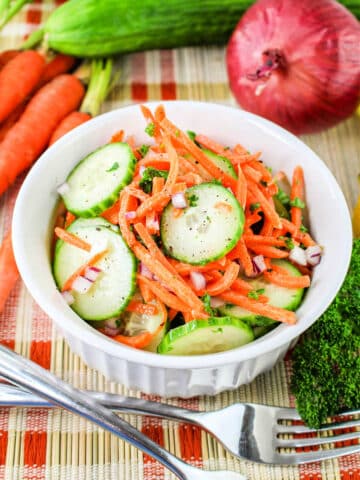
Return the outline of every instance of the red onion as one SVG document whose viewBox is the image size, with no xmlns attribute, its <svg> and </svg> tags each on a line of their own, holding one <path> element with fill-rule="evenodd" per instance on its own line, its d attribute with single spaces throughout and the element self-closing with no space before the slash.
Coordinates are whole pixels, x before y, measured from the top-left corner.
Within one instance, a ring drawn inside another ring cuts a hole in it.
<svg viewBox="0 0 360 480">
<path fill-rule="evenodd" d="M 91 287 L 93 283 L 94 282 L 82 276 L 78 276 L 74 281 L 72 285 L 72 289 L 77 292 L 81 294 L 84 294 L 88 292 Z"/>
<path fill-rule="evenodd" d="M 84 277 L 92 282 L 94 282 L 97 278 L 101 272 L 102 270 L 94 266 L 90 266 L 92 267 L 87 267 L 85 271 Z"/>
<path fill-rule="evenodd" d="M 264 257 L 263 255 L 257 255 L 252 258 L 252 260 L 254 272 L 256 275 L 261 273 L 265 271 L 266 270 L 266 266 L 265 262 Z"/>
<path fill-rule="evenodd" d="M 199 291 L 205 289 L 206 285 L 206 280 L 203 274 L 199 272 L 193 271 L 191 273 L 190 271 L 190 276 L 191 282 L 192 282 L 195 289 L 195 290 Z"/>
<path fill-rule="evenodd" d="M 142 261 L 140 264 L 140 274 L 147 278 L 152 280 L 154 277 L 152 273 L 148 268 Z"/>
<path fill-rule="evenodd" d="M 61 293 L 62 296 L 68 305 L 71 305 L 75 300 L 73 296 L 70 291 L 65 291 Z"/>
<path fill-rule="evenodd" d="M 347 9 L 334 0 L 259 0 L 243 15 L 230 40 L 227 51 L 227 66 L 231 88 L 239 104 L 245 109 L 269 119 L 296 133 L 309 133 L 333 126 L 353 113 L 359 101 L 360 83 L 360 23 Z"/>
<path fill-rule="evenodd" d="M 183 209 L 187 207 L 187 203 L 184 192 L 180 192 L 175 194 L 171 197 L 172 205 L 176 208 Z"/>
<path fill-rule="evenodd" d="M 296 263 L 300 265 L 305 266 L 307 265 L 307 261 L 306 257 L 305 250 L 304 250 L 298 246 L 296 246 L 290 250 L 289 259 Z"/>
<path fill-rule="evenodd" d="M 118 325 L 119 318 L 111 318 L 104 321 L 104 333 L 109 336 L 113 337 L 119 334 L 120 332 L 120 328 Z"/>
<path fill-rule="evenodd" d="M 129 211 L 125 213 L 125 217 L 127 220 L 131 220 L 136 218 L 136 211 Z"/>
<path fill-rule="evenodd" d="M 322 250 L 320 246 L 319 245 L 315 245 L 313 246 L 309 246 L 305 251 L 306 259 L 308 264 L 312 266 L 315 266 L 319 264 L 321 260 Z"/>
<path fill-rule="evenodd" d="M 64 182 L 64 183 L 60 185 L 57 189 L 57 192 L 61 195 L 65 195 L 70 189 L 70 187 L 68 183 Z"/>
<path fill-rule="evenodd" d="M 157 215 L 155 217 L 149 216 L 146 217 L 146 228 L 151 229 L 149 230 L 159 231 L 160 228 L 159 219 Z"/>
<path fill-rule="evenodd" d="M 223 306 L 226 302 L 218 297 L 211 297 L 210 300 L 210 306 L 213 308 L 217 308 Z"/>
</svg>

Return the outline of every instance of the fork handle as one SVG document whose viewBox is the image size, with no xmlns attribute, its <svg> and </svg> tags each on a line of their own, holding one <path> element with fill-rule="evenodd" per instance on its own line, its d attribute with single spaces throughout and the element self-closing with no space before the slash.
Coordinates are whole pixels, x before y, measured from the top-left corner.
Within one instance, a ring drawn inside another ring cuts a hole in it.
<svg viewBox="0 0 360 480">
<path fill-rule="evenodd" d="M 0 375 L 8 381 L 16 384 L 51 402 L 83 417 L 95 423 L 133 445 L 157 460 L 170 470 L 181 480 L 188 480 L 191 476 L 192 467 L 188 465 L 158 445 L 136 429 L 86 393 L 79 390 L 64 382 L 48 371 L 31 361 L 0 345 Z"/>
</svg>

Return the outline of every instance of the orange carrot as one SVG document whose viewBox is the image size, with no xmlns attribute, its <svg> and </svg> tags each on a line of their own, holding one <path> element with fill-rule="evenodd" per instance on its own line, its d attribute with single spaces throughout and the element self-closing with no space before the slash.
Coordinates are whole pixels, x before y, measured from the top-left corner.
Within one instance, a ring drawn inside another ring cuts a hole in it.
<svg viewBox="0 0 360 480">
<path fill-rule="evenodd" d="M 214 208 L 221 210 L 225 212 L 231 212 L 232 210 L 232 206 L 226 202 L 219 201 L 221 202 L 217 202 L 214 206 Z"/>
<path fill-rule="evenodd" d="M 159 282 L 153 281 L 148 279 L 142 275 L 138 274 L 137 278 L 143 282 L 154 294 L 156 298 L 160 299 L 163 303 L 169 307 L 179 311 L 191 311 L 191 308 L 181 300 L 174 294 L 165 289 Z"/>
<path fill-rule="evenodd" d="M 18 50 L 6 50 L 0 53 L 0 70 L 11 60 L 20 54 L 20 51 Z"/>
<path fill-rule="evenodd" d="M 67 212 L 66 215 L 64 226 L 65 230 L 66 229 L 74 222 L 76 218 L 77 217 L 70 212 Z"/>
<path fill-rule="evenodd" d="M 290 197 L 291 201 L 295 201 L 297 198 L 300 202 L 304 202 L 304 177 L 302 168 L 300 166 L 296 166 L 294 170 L 293 175 L 291 191 Z M 294 206 L 292 206 L 290 211 L 292 223 L 298 228 L 300 228 L 302 221 L 302 208 Z"/>
<path fill-rule="evenodd" d="M 259 255 L 263 255 L 270 258 L 287 258 L 289 254 L 289 252 L 267 245 L 259 244 L 260 245 L 251 244 L 253 245 L 249 245 L 249 249 L 250 249 L 254 252 Z"/>
<path fill-rule="evenodd" d="M 108 250 L 104 250 L 95 254 L 86 262 L 77 269 L 65 282 L 61 290 L 63 292 L 69 290 L 71 290 L 73 284 L 76 278 L 82 275 L 83 275 L 86 270 L 86 268 L 93 266 L 101 260 L 108 252 Z"/>
<path fill-rule="evenodd" d="M 56 236 L 65 242 L 76 247 L 84 250 L 90 252 L 91 250 L 91 244 L 90 244 L 79 237 L 64 229 L 59 227 L 55 227 L 55 232 Z"/>
<path fill-rule="evenodd" d="M 138 285 L 141 295 L 146 303 L 148 303 L 152 301 L 155 298 L 153 293 L 145 283 L 139 278 L 137 278 L 137 281 Z"/>
<path fill-rule="evenodd" d="M 224 263 L 220 261 L 211 262 L 206 265 L 198 265 L 194 266 L 189 264 L 183 263 L 173 259 L 170 259 L 169 261 L 180 275 L 185 276 L 189 275 L 191 271 L 200 272 L 206 272 L 218 269 L 222 269 L 226 266 L 227 262 Z"/>
<path fill-rule="evenodd" d="M 273 182 L 272 176 L 269 170 L 265 167 L 263 163 L 259 161 L 252 161 L 247 165 L 253 169 L 254 169 L 261 173 L 261 179 L 265 181 L 266 182 Z"/>
<path fill-rule="evenodd" d="M 105 211 L 100 215 L 111 223 L 115 225 L 117 225 L 119 221 L 119 220 L 120 201 L 119 200 L 113 204 L 110 208 Z"/>
<path fill-rule="evenodd" d="M 292 234 L 293 238 L 297 241 L 304 244 L 306 246 L 312 246 L 316 244 L 316 243 L 311 237 L 308 233 L 306 233 L 300 232 L 294 224 L 286 219 L 282 218 L 282 222 L 283 230 Z"/>
<path fill-rule="evenodd" d="M 286 245 L 284 240 L 278 239 L 275 238 L 271 236 L 267 236 L 251 234 L 245 234 L 241 237 L 244 239 L 246 245 L 250 246 L 251 249 L 251 245 L 267 245 L 281 247 L 285 247 Z"/>
<path fill-rule="evenodd" d="M 146 226 L 150 234 L 158 234 L 159 232 L 159 225 L 158 214 L 155 212 L 149 212 L 146 217 Z M 162 177 L 154 177 L 152 183 L 152 194 L 154 195 L 158 193 L 160 193 L 163 188 L 165 183 L 165 179 Z"/>
<path fill-rule="evenodd" d="M 128 336 L 119 334 L 109 338 L 111 338 L 118 342 L 126 345 L 133 348 L 142 349 L 148 345 L 149 345 L 151 341 L 155 336 L 155 332 L 146 331 L 136 335 L 132 336 Z M 102 333 L 106 334 L 104 331 Z"/>
<path fill-rule="evenodd" d="M 247 179 L 251 179 L 253 182 L 258 183 L 262 178 L 262 173 L 256 170 L 249 165 L 247 164 L 246 164 L 242 166 L 242 170 L 244 174 Z"/>
<path fill-rule="evenodd" d="M 237 174 L 238 172 L 238 178 L 236 190 L 236 197 L 243 209 L 245 208 L 246 202 L 247 190 L 247 186 L 246 179 L 244 175 L 240 165 L 238 165 Z"/>
<path fill-rule="evenodd" d="M 0 314 L 3 310 L 6 302 L 10 294 L 10 293 L 19 277 L 19 274 L 15 260 L 12 247 L 11 236 L 11 230 L 5 236 L 0 247 L 0 270 L 1 274 L 0 281 Z"/>
<path fill-rule="evenodd" d="M 287 275 L 283 275 L 274 271 L 269 272 L 265 271 L 264 276 L 268 281 L 275 284 L 286 288 L 293 289 L 306 288 L 310 286 L 310 277 L 307 275 L 297 276 L 297 277 L 286 274 Z"/>
<path fill-rule="evenodd" d="M 50 138 L 49 145 L 51 145 L 57 141 L 60 138 L 78 126 L 84 123 L 92 118 L 90 114 L 78 111 L 72 112 L 62 120 Z"/>
<path fill-rule="evenodd" d="M 239 273 L 240 267 L 237 263 L 231 262 L 226 269 L 223 276 L 218 280 L 211 284 L 207 284 L 206 291 L 211 295 L 217 295 L 229 289 L 234 282 L 237 278 Z"/>
<path fill-rule="evenodd" d="M 232 303 L 248 310 L 259 315 L 265 316 L 277 321 L 287 323 L 292 325 L 296 323 L 296 317 L 294 312 L 285 310 L 278 307 L 272 306 L 268 304 L 264 304 L 248 297 L 231 291 L 227 291 L 220 294 L 220 298 L 228 302 Z"/>
<path fill-rule="evenodd" d="M 155 315 L 159 312 L 158 311 L 157 307 L 153 304 L 144 303 L 137 301 L 133 300 L 127 305 L 126 309 L 127 311 L 136 313 L 140 314 L 151 315 Z"/>
<path fill-rule="evenodd" d="M 34 89 L 38 83 L 43 73 L 45 65 L 44 57 L 35 51 L 29 50 L 20 53 L 7 63 L 0 72 L 0 122 L 4 120 Z M 33 127 L 32 132 L 35 131 Z"/>
<path fill-rule="evenodd" d="M 10 130 L 20 118 L 25 110 L 28 102 L 29 101 L 25 100 L 16 107 L 0 125 L 0 142 L 2 142 L 5 137 Z"/>
<path fill-rule="evenodd" d="M 21 118 L 9 131 L 0 146 L 0 194 L 4 192 L 20 173 L 30 166 L 47 146 L 53 132 L 61 120 L 69 113 L 77 108 L 84 94 L 84 87 L 76 77 L 69 75 L 61 75 L 40 89 L 31 100 Z"/>
<path fill-rule="evenodd" d="M 238 251 L 239 257 L 238 257 L 244 269 L 246 277 L 247 276 L 252 276 L 254 272 L 253 267 L 251 256 L 249 254 L 243 238 L 240 238 L 240 239 L 236 247 L 237 247 Z"/>
<path fill-rule="evenodd" d="M 76 58 L 68 55 L 61 54 L 57 54 L 55 57 L 46 64 L 39 83 L 38 88 L 44 85 L 58 76 L 66 73 L 73 69 L 77 62 Z"/>
<path fill-rule="evenodd" d="M 270 222 L 272 223 L 275 228 L 281 228 L 281 220 L 274 207 L 264 195 L 261 191 L 259 187 L 253 182 L 248 182 L 248 187 L 249 193 L 255 197 L 260 204 L 262 209 L 264 212 L 265 216 L 269 218 Z"/>
<path fill-rule="evenodd" d="M 130 248 L 137 242 L 135 236 L 130 229 L 128 220 L 126 218 L 125 214 L 129 211 L 131 211 L 131 206 L 132 198 L 128 192 L 124 188 L 120 195 L 120 205 L 118 221 L 120 227 L 121 233 L 124 239 L 127 243 Z"/>
<path fill-rule="evenodd" d="M 111 137 L 110 143 L 122 142 L 124 138 L 124 134 L 125 134 L 124 130 L 121 130 L 117 132 Z"/>
</svg>

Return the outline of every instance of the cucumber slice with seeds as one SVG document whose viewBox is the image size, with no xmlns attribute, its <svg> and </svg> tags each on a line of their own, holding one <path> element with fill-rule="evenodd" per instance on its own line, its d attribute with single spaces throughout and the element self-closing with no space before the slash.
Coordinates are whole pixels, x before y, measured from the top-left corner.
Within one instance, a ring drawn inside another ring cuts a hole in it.
<svg viewBox="0 0 360 480">
<path fill-rule="evenodd" d="M 113 205 L 118 198 L 118 195 L 122 188 L 131 182 L 133 176 L 136 160 L 129 145 L 125 143 L 118 142 L 105 145 L 90 154 L 81 161 L 72 171 L 65 182 L 69 185 L 69 189 L 62 197 L 67 209 L 76 216 L 88 218 L 97 216 Z"/>
<path fill-rule="evenodd" d="M 72 292 L 75 301 L 71 306 L 76 313 L 85 320 L 102 320 L 118 316 L 125 309 L 135 291 L 137 261 L 120 235 L 111 229 L 94 223 L 95 219 L 81 219 L 73 222 L 67 230 L 93 245 L 105 242 L 108 253 L 95 265 L 102 271 L 87 293 Z M 53 269 L 54 277 L 60 290 L 70 276 L 91 257 L 91 253 L 73 246 L 58 239 L 55 250 Z"/>
<path fill-rule="evenodd" d="M 174 208 L 171 203 L 166 207 L 162 215 L 160 232 L 164 248 L 169 256 L 193 265 L 201 265 L 223 257 L 236 245 L 242 233 L 244 222 L 244 213 L 235 196 L 226 188 L 221 185 L 210 183 L 205 183 L 186 189 L 185 194 L 190 206 L 185 208 L 182 215 L 177 217 L 174 216 Z"/>
<path fill-rule="evenodd" d="M 214 353 L 229 350 L 241 346 L 254 340 L 254 335 L 250 327 L 245 323 L 238 319 L 230 317 L 212 317 L 205 320 L 194 320 L 169 331 L 165 336 L 158 348 L 158 353 L 170 355 L 197 355 Z"/>
</svg>

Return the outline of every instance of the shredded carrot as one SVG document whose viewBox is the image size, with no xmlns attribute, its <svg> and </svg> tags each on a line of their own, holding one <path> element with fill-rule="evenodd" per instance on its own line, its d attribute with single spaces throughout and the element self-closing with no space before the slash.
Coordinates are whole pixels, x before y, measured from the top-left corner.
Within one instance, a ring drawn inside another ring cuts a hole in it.
<svg viewBox="0 0 360 480">
<path fill-rule="evenodd" d="M 111 223 L 115 225 L 117 225 L 119 221 L 119 220 L 120 201 L 119 200 L 113 204 L 111 207 L 102 213 L 101 216 Z"/>
<path fill-rule="evenodd" d="M 150 303 L 155 297 L 153 293 L 145 283 L 139 278 L 138 277 L 137 281 L 141 295 L 146 303 Z"/>
<path fill-rule="evenodd" d="M 239 273 L 240 267 L 237 263 L 231 262 L 226 269 L 223 276 L 218 280 L 211 284 L 207 285 L 206 289 L 207 293 L 214 296 L 219 294 L 229 289 L 234 282 L 237 278 Z"/>
<path fill-rule="evenodd" d="M 163 303 L 169 307 L 179 311 L 191 311 L 191 308 L 181 300 L 174 294 L 170 292 L 166 289 L 158 282 L 148 279 L 142 275 L 138 274 L 137 278 L 143 282 L 153 293 L 156 297 L 160 299 Z"/>
<path fill-rule="evenodd" d="M 286 245 L 284 240 L 278 239 L 275 238 L 271 236 L 267 236 L 251 234 L 244 234 L 242 237 L 245 242 L 245 244 L 251 248 L 252 245 L 267 245 L 279 247 L 285 247 Z"/>
<path fill-rule="evenodd" d="M 226 212 L 231 212 L 232 210 L 232 206 L 226 202 L 221 201 L 214 204 L 214 208 L 222 210 Z"/>
<path fill-rule="evenodd" d="M 158 193 L 164 188 L 165 180 L 163 177 L 154 177 L 152 183 L 152 193 L 153 195 Z"/>
<path fill-rule="evenodd" d="M 260 181 L 262 178 L 262 173 L 256 170 L 249 165 L 247 164 L 246 164 L 242 166 L 242 170 L 246 178 L 247 178 L 251 180 L 256 183 L 260 182 Z"/>
<path fill-rule="evenodd" d="M 298 276 L 296 277 L 288 274 L 284 275 L 280 274 L 275 271 L 270 271 L 272 272 L 264 271 L 264 276 L 267 280 L 279 286 L 287 288 L 292 289 L 306 288 L 310 286 L 310 277 L 307 275 Z"/>
<path fill-rule="evenodd" d="M 236 190 L 236 197 L 243 209 L 244 209 L 246 205 L 247 187 L 246 179 L 243 173 L 242 169 L 240 165 L 238 165 L 237 174 L 238 172 L 238 178 Z"/>
<path fill-rule="evenodd" d="M 171 189 L 171 194 L 173 195 L 175 194 L 184 192 L 186 190 L 187 186 L 185 182 L 179 182 L 175 184 L 174 185 Z"/>
<path fill-rule="evenodd" d="M 275 228 L 281 228 L 281 220 L 274 208 L 269 201 L 263 194 L 258 186 L 253 182 L 248 182 L 248 189 L 251 194 L 256 198 L 257 198 L 266 217 L 267 216 Z"/>
<path fill-rule="evenodd" d="M 117 132 L 111 137 L 110 143 L 122 142 L 124 138 L 124 134 L 125 134 L 124 130 L 121 130 Z"/>
<path fill-rule="evenodd" d="M 170 322 L 172 321 L 179 312 L 175 309 L 170 308 L 168 312 L 168 317 Z"/>
<path fill-rule="evenodd" d="M 249 254 L 243 238 L 240 238 L 240 239 L 237 245 L 237 251 L 239 255 L 239 259 L 244 269 L 246 276 L 252 276 L 254 271 L 251 257 Z"/>
<path fill-rule="evenodd" d="M 136 313 L 140 314 L 151 315 L 156 315 L 158 312 L 158 308 L 153 304 L 143 303 L 138 301 L 132 300 L 128 305 L 126 308 L 127 311 Z"/>
<path fill-rule="evenodd" d="M 73 284 L 77 277 L 81 276 L 85 272 L 86 268 L 93 266 L 101 260 L 108 252 L 108 250 L 106 249 L 93 255 L 91 258 L 82 265 L 65 281 L 63 286 L 61 290 L 63 292 L 69 290 L 71 290 Z"/>
<path fill-rule="evenodd" d="M 184 211 L 184 209 L 178 208 L 174 208 L 172 213 L 174 218 L 179 218 L 183 215 Z"/>
<path fill-rule="evenodd" d="M 304 202 L 304 179 L 302 167 L 298 166 L 294 170 L 293 175 L 291 191 L 290 197 L 291 201 L 299 200 L 300 202 Z M 302 220 L 302 208 L 294 206 L 292 206 L 290 211 L 291 215 L 291 220 L 294 225 L 298 228 L 300 228 Z"/>
<path fill-rule="evenodd" d="M 76 216 L 72 214 L 72 213 L 68 211 L 66 214 L 64 228 L 66 229 L 75 221 L 76 217 Z"/>
<path fill-rule="evenodd" d="M 55 227 L 55 232 L 56 236 L 65 242 L 70 244 L 76 247 L 84 250 L 90 252 L 91 248 L 91 244 L 90 244 L 79 237 L 64 229 L 59 227 Z"/>
<path fill-rule="evenodd" d="M 218 269 L 224 269 L 227 263 L 226 258 L 224 258 L 225 262 L 220 261 L 216 261 L 209 263 L 206 265 L 198 265 L 194 266 L 189 264 L 183 263 L 173 259 L 170 259 L 170 262 L 178 273 L 183 276 L 188 276 L 192 271 L 199 272 L 206 272 Z"/>
<path fill-rule="evenodd" d="M 290 252 L 282 250 L 272 246 L 259 244 L 259 245 L 252 244 L 251 247 L 249 244 L 249 249 L 250 249 L 254 252 L 259 255 L 263 255 L 270 258 L 287 258 Z"/>
<path fill-rule="evenodd" d="M 131 248 L 136 242 L 135 236 L 131 230 L 129 224 L 128 220 L 126 218 L 126 213 L 131 211 L 131 196 L 123 189 L 120 196 L 119 223 L 121 233 L 124 239 Z"/>
</svg>

